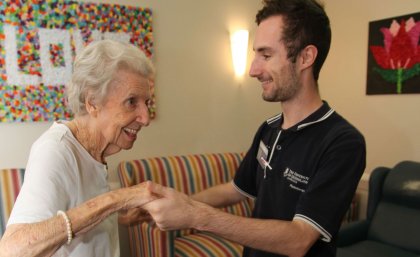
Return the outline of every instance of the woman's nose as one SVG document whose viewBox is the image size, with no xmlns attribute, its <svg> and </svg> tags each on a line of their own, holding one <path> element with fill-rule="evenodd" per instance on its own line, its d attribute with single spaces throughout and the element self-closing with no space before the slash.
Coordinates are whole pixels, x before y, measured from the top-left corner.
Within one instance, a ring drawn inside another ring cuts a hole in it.
<svg viewBox="0 0 420 257">
<path fill-rule="evenodd" d="M 137 121 L 141 123 L 143 127 L 144 126 L 148 126 L 150 123 L 150 116 L 148 106 L 145 104 L 139 107 L 139 109 L 140 109 L 137 117 Z"/>
</svg>

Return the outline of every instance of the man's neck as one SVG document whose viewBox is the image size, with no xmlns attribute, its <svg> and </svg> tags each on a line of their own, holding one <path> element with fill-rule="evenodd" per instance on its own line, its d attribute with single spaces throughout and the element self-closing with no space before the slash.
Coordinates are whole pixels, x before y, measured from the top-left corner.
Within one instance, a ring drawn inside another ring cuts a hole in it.
<svg viewBox="0 0 420 257">
<path fill-rule="evenodd" d="M 310 97 L 304 97 L 292 99 L 291 101 L 282 102 L 283 120 L 282 129 L 287 129 L 297 124 L 313 113 L 321 107 L 323 103 L 321 97 L 317 94 Z"/>
</svg>

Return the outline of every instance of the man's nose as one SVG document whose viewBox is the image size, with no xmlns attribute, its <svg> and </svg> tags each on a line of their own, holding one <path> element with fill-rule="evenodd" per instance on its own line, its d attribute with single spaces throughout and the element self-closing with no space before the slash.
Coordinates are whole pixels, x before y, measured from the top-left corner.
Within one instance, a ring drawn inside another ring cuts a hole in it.
<svg viewBox="0 0 420 257">
<path fill-rule="evenodd" d="M 259 66 L 258 62 L 254 59 L 251 64 L 249 72 L 249 76 L 252 77 L 258 77 L 261 73 L 260 64 Z"/>
</svg>

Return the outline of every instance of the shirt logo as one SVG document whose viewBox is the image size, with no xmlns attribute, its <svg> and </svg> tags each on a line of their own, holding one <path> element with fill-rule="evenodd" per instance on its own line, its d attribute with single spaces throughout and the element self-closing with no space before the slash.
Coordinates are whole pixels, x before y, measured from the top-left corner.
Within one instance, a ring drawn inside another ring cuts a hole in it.
<svg viewBox="0 0 420 257">
<path fill-rule="evenodd" d="M 307 185 L 309 181 L 309 177 L 301 175 L 301 174 L 295 171 L 294 171 L 287 167 L 283 173 L 283 175 L 287 180 L 291 182 L 289 185 L 292 188 L 299 191 L 304 192 L 306 191 L 302 188 L 300 187 L 305 187 L 305 185 Z"/>
</svg>

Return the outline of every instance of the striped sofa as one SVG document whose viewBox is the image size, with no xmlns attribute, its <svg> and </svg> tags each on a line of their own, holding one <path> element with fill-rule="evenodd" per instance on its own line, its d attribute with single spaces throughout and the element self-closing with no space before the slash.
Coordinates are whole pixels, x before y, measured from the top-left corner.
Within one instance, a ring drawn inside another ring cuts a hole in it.
<svg viewBox="0 0 420 257">
<path fill-rule="evenodd" d="M 0 206 L 0 239 L 4 232 L 9 216 L 20 189 L 23 182 L 25 169 L 0 169 L 0 201 L 1 199 Z"/>
<path fill-rule="evenodd" d="M 121 162 L 118 167 L 118 173 L 122 187 L 130 186 L 148 180 L 170 187 L 190 195 L 215 185 L 231 181 L 243 157 L 241 153 L 222 153 L 218 154 L 203 154 L 148 158 Z M 212 234 L 192 230 L 170 231 L 160 231 L 157 227 L 145 223 L 137 225 L 130 226 L 128 230 L 130 242 L 131 256 L 153 257 L 193 257 L 197 256 L 204 257 L 240 257 L 242 253 L 242 246 Z M 252 200 L 246 200 L 234 206 L 223 209 L 235 215 L 250 216 L 253 205 Z"/>
</svg>

